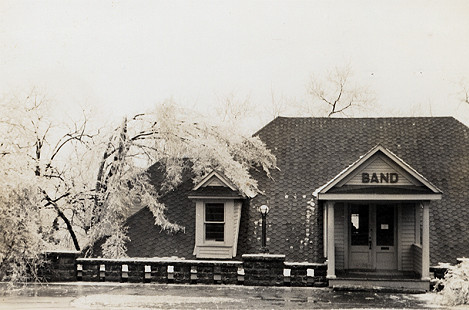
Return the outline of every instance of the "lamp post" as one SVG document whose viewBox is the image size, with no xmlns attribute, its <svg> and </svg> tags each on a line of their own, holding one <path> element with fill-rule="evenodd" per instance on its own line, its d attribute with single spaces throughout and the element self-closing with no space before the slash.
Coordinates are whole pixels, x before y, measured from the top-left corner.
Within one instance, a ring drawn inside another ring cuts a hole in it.
<svg viewBox="0 0 469 310">
<path fill-rule="evenodd" d="M 259 210 L 262 216 L 262 241 L 261 252 L 266 253 L 268 253 L 268 250 L 266 246 L 266 217 L 269 211 L 269 207 L 267 205 L 263 205 L 259 207 Z"/>
</svg>

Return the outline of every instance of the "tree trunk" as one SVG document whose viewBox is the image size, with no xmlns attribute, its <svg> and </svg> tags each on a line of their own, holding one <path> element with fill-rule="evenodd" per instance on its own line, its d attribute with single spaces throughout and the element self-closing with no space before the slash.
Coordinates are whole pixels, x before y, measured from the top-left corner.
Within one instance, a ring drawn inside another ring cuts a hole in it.
<svg viewBox="0 0 469 310">
<path fill-rule="evenodd" d="M 76 250 L 79 251 L 80 251 L 80 247 L 76 235 L 70 222 L 63 212 L 61 211 L 55 203 L 52 203 L 59 217 L 64 221 L 66 225 L 70 235 L 72 239 Z"/>
<path fill-rule="evenodd" d="M 56 202 L 70 195 L 70 193 L 67 193 L 54 200 L 52 200 L 46 192 L 45 190 L 41 190 L 45 197 L 44 200 L 48 201 L 47 202 L 44 206 L 52 205 L 56 211 L 58 215 L 65 223 L 72 239 L 76 250 L 80 252 L 80 248 L 77 237 L 69 220 L 59 207 L 58 207 Z"/>
</svg>

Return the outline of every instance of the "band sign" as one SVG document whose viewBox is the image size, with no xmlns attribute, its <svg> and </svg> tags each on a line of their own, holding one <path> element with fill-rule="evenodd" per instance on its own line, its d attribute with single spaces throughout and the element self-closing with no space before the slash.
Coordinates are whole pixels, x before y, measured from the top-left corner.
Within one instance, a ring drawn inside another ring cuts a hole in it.
<svg viewBox="0 0 469 310">
<path fill-rule="evenodd" d="M 370 176 L 370 173 L 362 173 L 362 183 L 398 183 L 399 179 L 399 175 L 396 173 L 372 173 Z"/>
</svg>

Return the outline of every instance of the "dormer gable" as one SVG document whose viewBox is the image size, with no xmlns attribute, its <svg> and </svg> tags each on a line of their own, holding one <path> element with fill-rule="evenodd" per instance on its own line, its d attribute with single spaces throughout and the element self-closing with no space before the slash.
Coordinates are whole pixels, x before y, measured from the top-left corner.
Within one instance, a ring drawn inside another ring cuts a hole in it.
<svg viewBox="0 0 469 310">
<path fill-rule="evenodd" d="M 220 172 L 214 170 L 206 176 L 200 181 L 195 185 L 190 193 L 189 198 L 194 199 L 219 198 L 228 198 L 232 199 L 235 198 L 242 199 L 246 196 L 242 194 L 231 181 Z"/>
<path fill-rule="evenodd" d="M 236 190 L 236 188 L 232 182 L 221 173 L 217 171 L 214 170 L 206 176 L 199 182 L 194 186 L 193 190 L 195 191 L 202 187 L 212 186 L 221 187 L 227 187 L 234 191 Z"/>
</svg>

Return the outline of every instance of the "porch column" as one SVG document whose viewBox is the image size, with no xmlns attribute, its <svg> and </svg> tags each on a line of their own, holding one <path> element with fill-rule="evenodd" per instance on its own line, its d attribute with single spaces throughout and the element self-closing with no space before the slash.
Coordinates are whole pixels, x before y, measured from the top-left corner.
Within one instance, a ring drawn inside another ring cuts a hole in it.
<svg viewBox="0 0 469 310">
<path fill-rule="evenodd" d="M 429 248 L 430 244 L 429 234 L 430 230 L 429 227 L 430 223 L 429 216 L 429 203 L 430 202 L 426 201 L 421 203 L 423 209 L 422 216 L 422 226 L 423 224 L 422 231 L 422 270 L 421 272 L 422 280 L 430 280 L 429 270 L 430 266 L 430 252 Z"/>
<path fill-rule="evenodd" d="M 336 279 L 335 270 L 335 242 L 334 238 L 335 234 L 334 225 L 334 203 L 330 201 L 326 201 L 327 211 L 327 266 L 327 279 Z"/>
</svg>

